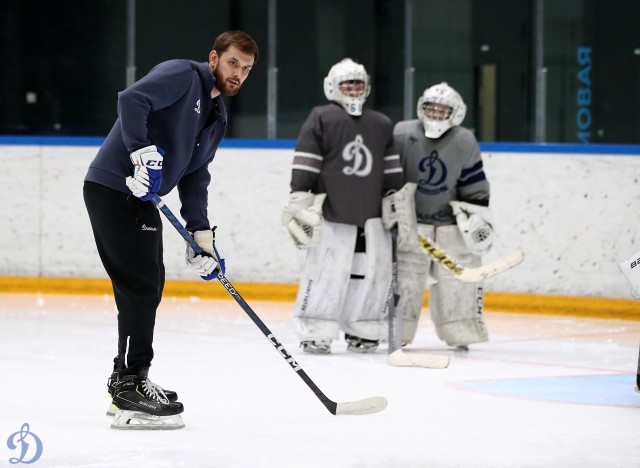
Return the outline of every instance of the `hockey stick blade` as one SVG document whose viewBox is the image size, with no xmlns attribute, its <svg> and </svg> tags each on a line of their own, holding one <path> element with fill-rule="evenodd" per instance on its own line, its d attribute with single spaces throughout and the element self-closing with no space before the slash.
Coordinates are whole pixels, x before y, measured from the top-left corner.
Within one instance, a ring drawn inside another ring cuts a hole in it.
<svg viewBox="0 0 640 468">
<path fill-rule="evenodd" d="M 463 268 L 462 272 L 457 277 L 464 282 L 478 282 L 504 272 L 520 264 L 524 259 L 524 255 L 522 251 L 518 250 L 509 255 L 493 262 L 487 265 L 475 268 Z"/>
<path fill-rule="evenodd" d="M 505 257 L 483 266 L 474 268 L 472 267 L 465 267 L 451 257 L 433 242 L 420 235 L 419 236 L 419 243 L 422 249 L 427 253 L 445 269 L 452 273 L 458 280 L 469 283 L 478 282 L 506 271 L 520 264 L 524 260 L 524 255 L 522 251 L 518 250 Z"/>
<path fill-rule="evenodd" d="M 223 274 L 219 271 L 218 276 L 219 282 L 240 306 L 294 371 L 307 385 L 327 409 L 331 413 L 335 415 L 365 415 L 379 412 L 385 409 L 388 401 L 383 397 L 372 397 L 352 402 L 336 403 L 328 398 L 311 379 L 273 334 L 266 325 L 247 303 Z M 166 205 L 159 196 L 155 195 L 151 200 L 194 251 L 197 256 L 203 254 L 202 248 L 196 243 L 191 235 Z"/>
<path fill-rule="evenodd" d="M 353 402 L 337 403 L 335 415 L 361 415 L 377 413 L 385 409 L 389 402 L 383 397 L 371 397 Z"/>
<path fill-rule="evenodd" d="M 450 362 L 450 357 L 447 355 L 434 354 L 418 353 L 406 353 L 401 349 L 399 349 L 388 355 L 388 363 L 393 366 L 402 367 L 419 367 L 437 369 L 442 369 L 447 368 Z"/>
</svg>

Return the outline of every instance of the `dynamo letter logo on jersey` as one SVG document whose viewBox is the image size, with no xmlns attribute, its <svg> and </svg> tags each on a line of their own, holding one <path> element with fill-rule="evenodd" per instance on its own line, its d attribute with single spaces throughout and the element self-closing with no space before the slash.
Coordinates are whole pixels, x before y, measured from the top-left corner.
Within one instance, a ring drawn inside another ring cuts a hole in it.
<svg viewBox="0 0 640 468">
<path fill-rule="evenodd" d="M 372 154 L 368 147 L 363 143 L 363 139 L 361 135 L 357 135 L 354 141 L 347 144 L 343 150 L 342 155 L 343 159 L 348 162 L 352 161 L 353 165 L 343 168 L 343 173 L 346 175 L 353 175 L 361 177 L 366 177 L 371 173 L 373 162 Z"/>
<path fill-rule="evenodd" d="M 447 186 L 438 187 L 446 180 L 447 174 L 447 168 L 443 161 L 440 159 L 437 151 L 432 151 L 429 155 L 423 158 L 419 163 L 420 178 L 419 176 L 417 191 L 432 195 L 433 195 L 447 190 Z"/>
</svg>

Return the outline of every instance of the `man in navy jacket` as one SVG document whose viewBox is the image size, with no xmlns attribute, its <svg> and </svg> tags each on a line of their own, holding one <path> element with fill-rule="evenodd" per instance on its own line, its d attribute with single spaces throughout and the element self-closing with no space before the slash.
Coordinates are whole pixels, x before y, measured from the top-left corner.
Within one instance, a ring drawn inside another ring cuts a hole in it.
<svg viewBox="0 0 640 468">
<path fill-rule="evenodd" d="M 206 254 L 197 255 L 187 247 L 187 264 L 206 281 L 216 278 L 219 270 L 224 274 L 225 264 L 214 242 L 215 237 L 208 218 L 208 188 L 211 178 L 208 168 L 227 129 L 227 116 L 222 96 L 233 96 L 238 92 L 258 58 L 258 47 L 250 36 L 240 31 L 227 31 L 216 38 L 207 63 L 184 60 L 170 60 L 159 64 L 144 77 L 118 95 L 118 118 L 90 166 L 85 178 L 83 192 L 99 255 L 112 282 L 118 313 L 118 351 L 107 387 L 113 399 L 109 412 L 115 414 L 111 428 L 136 428 L 171 429 L 184 427 L 180 414 L 184 410 L 175 392 L 163 389 L 147 378 L 153 355 L 153 338 L 156 310 L 161 300 L 165 276 L 162 252 L 162 225 L 159 212 L 149 200 L 156 194 L 162 196 L 177 187 L 181 202 L 181 214 L 194 239 Z"/>
</svg>

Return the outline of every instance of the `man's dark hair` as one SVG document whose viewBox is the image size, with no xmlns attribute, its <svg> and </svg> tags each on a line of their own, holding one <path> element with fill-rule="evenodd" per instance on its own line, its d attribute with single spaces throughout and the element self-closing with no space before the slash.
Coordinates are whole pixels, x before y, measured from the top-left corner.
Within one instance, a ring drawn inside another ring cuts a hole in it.
<svg viewBox="0 0 640 468">
<path fill-rule="evenodd" d="M 258 47 L 254 40 L 247 34 L 242 31 L 228 31 L 219 35 L 215 40 L 212 48 L 217 52 L 219 56 L 227 50 L 231 46 L 235 46 L 237 49 L 246 54 L 252 54 L 254 57 L 254 64 L 257 63 L 259 55 Z"/>
</svg>

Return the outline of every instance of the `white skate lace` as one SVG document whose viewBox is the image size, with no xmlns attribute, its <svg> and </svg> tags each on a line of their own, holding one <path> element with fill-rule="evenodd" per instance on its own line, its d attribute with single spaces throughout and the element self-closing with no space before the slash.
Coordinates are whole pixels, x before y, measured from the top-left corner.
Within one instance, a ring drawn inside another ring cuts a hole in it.
<svg viewBox="0 0 640 468">
<path fill-rule="evenodd" d="M 165 404 L 169 404 L 170 402 L 163 389 L 158 385 L 146 378 L 142 383 L 143 390 L 148 398 L 155 401 Z"/>
</svg>

